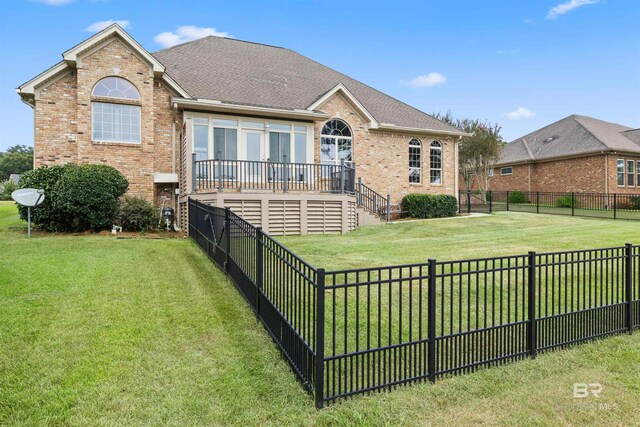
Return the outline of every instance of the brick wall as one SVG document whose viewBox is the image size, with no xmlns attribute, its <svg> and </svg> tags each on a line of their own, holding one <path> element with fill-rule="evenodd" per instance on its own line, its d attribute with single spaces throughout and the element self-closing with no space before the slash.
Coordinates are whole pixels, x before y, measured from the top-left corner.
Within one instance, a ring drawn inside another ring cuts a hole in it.
<svg viewBox="0 0 640 427">
<path fill-rule="evenodd" d="M 353 160 L 356 164 L 356 177 L 362 177 L 364 183 L 383 195 L 390 194 L 394 202 L 400 202 L 403 196 L 410 193 L 448 194 L 455 195 L 456 153 L 457 148 L 453 138 L 431 135 L 385 132 L 367 129 L 366 121 L 342 94 L 336 93 L 317 109 L 329 113 L 334 118 L 338 118 L 348 123 L 353 133 L 353 143 L 352 148 Z M 409 140 L 416 138 L 422 142 L 422 183 L 409 183 Z M 442 185 L 437 185 L 429 183 L 429 146 L 434 139 L 442 143 Z M 320 147 L 321 131 L 325 122 L 316 122 L 314 130 L 315 140 L 315 162 L 320 162 Z"/>
<path fill-rule="evenodd" d="M 40 89 L 35 105 L 35 139 L 34 143 L 36 167 L 62 163 L 101 163 L 115 167 L 129 179 L 129 194 L 141 196 L 153 202 L 155 194 L 153 180 L 153 172 L 172 172 L 172 112 L 170 102 L 171 93 L 158 79 L 154 79 L 151 66 L 140 58 L 119 38 L 112 38 L 80 58 L 76 70 Z M 91 96 L 93 88 L 98 81 L 107 76 L 118 76 L 126 79 L 135 85 L 140 94 L 141 120 L 141 144 L 95 142 L 91 138 L 91 102 L 98 99 Z"/>
<path fill-rule="evenodd" d="M 610 192 L 630 194 L 640 194 L 640 185 L 638 185 L 638 162 L 640 162 L 640 156 L 627 155 L 623 154 L 607 155 L 608 184 Z M 625 162 L 625 182 L 623 186 L 619 186 L 617 180 L 617 160 L 622 158 Z M 635 168 L 634 185 L 629 185 L 627 178 L 627 160 L 633 160 Z"/>
</svg>

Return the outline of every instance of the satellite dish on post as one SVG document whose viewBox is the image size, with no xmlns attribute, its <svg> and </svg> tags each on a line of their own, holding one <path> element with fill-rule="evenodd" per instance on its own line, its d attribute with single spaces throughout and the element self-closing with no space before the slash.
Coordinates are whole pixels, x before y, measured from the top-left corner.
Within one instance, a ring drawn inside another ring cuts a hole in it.
<svg viewBox="0 0 640 427">
<path fill-rule="evenodd" d="M 30 238 L 31 232 L 31 217 L 30 213 L 31 207 L 35 207 L 43 202 L 45 198 L 43 189 L 38 189 L 26 188 L 13 191 L 11 195 L 12 199 L 21 205 L 28 207 L 28 238 Z"/>
</svg>

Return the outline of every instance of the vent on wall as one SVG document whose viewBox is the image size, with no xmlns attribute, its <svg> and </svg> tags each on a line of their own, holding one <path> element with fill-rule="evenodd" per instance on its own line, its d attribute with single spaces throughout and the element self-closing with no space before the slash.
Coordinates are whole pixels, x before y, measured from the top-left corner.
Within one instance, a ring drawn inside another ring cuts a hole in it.
<svg viewBox="0 0 640 427">
<path fill-rule="evenodd" d="M 261 200 L 249 200 L 243 199 L 239 200 L 235 199 L 224 199 L 224 206 L 230 208 L 235 213 L 256 227 L 262 227 L 262 217 Z"/>
</svg>

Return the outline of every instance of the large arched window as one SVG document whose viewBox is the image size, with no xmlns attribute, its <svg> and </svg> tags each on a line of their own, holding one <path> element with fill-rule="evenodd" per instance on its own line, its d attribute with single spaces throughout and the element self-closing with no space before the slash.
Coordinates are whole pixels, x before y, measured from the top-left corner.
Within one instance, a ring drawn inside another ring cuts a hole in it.
<svg viewBox="0 0 640 427">
<path fill-rule="evenodd" d="M 413 138 L 409 143 L 409 183 L 421 183 L 421 166 L 422 162 L 421 155 L 421 142 L 417 139 Z"/>
<path fill-rule="evenodd" d="M 94 87 L 92 93 L 92 140 L 102 142 L 141 143 L 141 127 L 140 120 L 141 112 L 139 92 L 131 82 L 119 77 L 106 77 L 98 82 Z M 113 99 L 117 102 L 109 102 L 109 98 Z"/>
<path fill-rule="evenodd" d="M 430 184 L 442 184 L 442 147 L 441 143 L 437 141 L 433 141 L 430 146 Z"/>
<path fill-rule="evenodd" d="M 352 134 L 350 128 L 344 121 L 337 119 L 331 119 L 323 127 L 321 133 L 321 162 L 324 164 L 329 164 L 333 165 L 340 164 L 343 159 L 346 162 L 352 162 Z"/>
</svg>

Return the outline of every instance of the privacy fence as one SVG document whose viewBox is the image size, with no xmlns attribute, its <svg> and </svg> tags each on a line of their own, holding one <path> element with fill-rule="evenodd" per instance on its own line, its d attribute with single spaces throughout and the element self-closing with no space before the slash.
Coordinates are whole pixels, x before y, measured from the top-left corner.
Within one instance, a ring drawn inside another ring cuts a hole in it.
<svg viewBox="0 0 640 427">
<path fill-rule="evenodd" d="M 261 231 L 230 211 L 189 200 L 189 235 L 212 260 L 226 271 L 275 342 L 305 388 L 314 395 L 317 407 L 355 394 L 393 388 L 399 385 L 444 377 L 527 357 L 534 357 L 540 352 L 635 329 L 640 326 L 640 247 L 629 244 L 619 247 L 548 253 L 540 253 L 456 261 L 438 261 L 434 259 L 418 264 L 331 271 L 313 267 Z"/>
<path fill-rule="evenodd" d="M 640 194 L 594 193 L 582 193 L 507 191 L 491 191 L 483 192 L 463 190 L 459 194 L 459 213 L 490 213 L 500 211 L 526 212 L 615 219 L 631 219 L 640 220 Z"/>
</svg>

